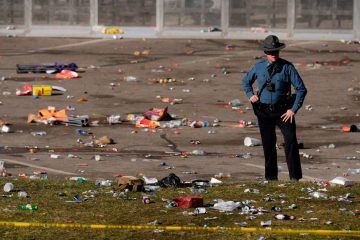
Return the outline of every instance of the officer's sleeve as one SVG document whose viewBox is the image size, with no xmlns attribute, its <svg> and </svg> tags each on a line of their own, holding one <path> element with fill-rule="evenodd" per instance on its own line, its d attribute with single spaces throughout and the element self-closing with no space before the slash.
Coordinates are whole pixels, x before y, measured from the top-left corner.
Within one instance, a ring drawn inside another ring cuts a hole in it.
<svg viewBox="0 0 360 240">
<path fill-rule="evenodd" d="M 300 109 L 303 104 L 305 97 L 307 93 L 307 90 L 303 81 L 299 74 L 293 65 L 290 65 L 289 72 L 290 70 L 290 77 L 291 83 L 295 90 L 296 94 L 296 98 L 291 110 L 295 113 Z"/>
<path fill-rule="evenodd" d="M 243 89 L 248 98 L 249 98 L 254 95 L 253 87 L 252 86 L 255 81 L 257 77 L 256 78 L 256 73 L 255 66 L 253 66 L 249 71 L 243 78 L 242 83 Z"/>
</svg>

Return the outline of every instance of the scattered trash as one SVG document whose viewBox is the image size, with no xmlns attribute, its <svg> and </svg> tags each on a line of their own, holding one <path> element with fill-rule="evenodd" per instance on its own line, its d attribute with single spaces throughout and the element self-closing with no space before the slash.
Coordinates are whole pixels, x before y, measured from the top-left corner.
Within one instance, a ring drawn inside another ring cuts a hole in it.
<svg viewBox="0 0 360 240">
<path fill-rule="evenodd" d="M 249 137 L 245 137 L 244 141 L 244 145 L 248 147 L 258 146 L 262 145 L 262 143 L 260 139 L 253 138 Z"/>
<path fill-rule="evenodd" d="M 326 199 L 328 198 L 327 194 L 316 191 L 312 192 L 310 192 L 310 196 L 314 197 L 312 198 L 322 199 Z"/>
<path fill-rule="evenodd" d="M 186 196 L 184 197 L 180 197 L 173 199 L 177 204 L 178 207 L 183 208 L 193 208 L 202 207 L 203 205 L 203 198 L 198 196 Z"/>
<path fill-rule="evenodd" d="M 18 209 L 25 210 L 37 210 L 38 208 L 38 206 L 34 204 L 19 204 L 18 207 Z"/>
<path fill-rule="evenodd" d="M 193 213 L 194 213 L 194 215 L 204 214 L 208 212 L 207 211 L 205 207 L 199 207 L 195 208 L 195 209 Z"/>
<path fill-rule="evenodd" d="M 272 225 L 272 221 L 270 220 L 266 220 L 268 221 L 261 221 L 260 224 L 262 227 L 268 227 Z"/>
<path fill-rule="evenodd" d="M 55 107 L 49 106 L 48 109 L 40 109 L 37 115 L 33 114 L 29 114 L 27 122 L 30 123 L 34 122 L 39 123 L 49 124 L 51 125 L 62 124 L 76 126 L 87 126 L 88 124 L 88 116 L 86 115 L 74 117 L 68 116 L 65 109 L 60 110 L 56 110 Z"/>
<path fill-rule="evenodd" d="M 121 191 L 127 190 L 129 191 L 138 192 L 143 190 L 144 188 L 144 180 L 141 179 L 133 176 L 123 176 L 118 178 L 118 186 Z"/>
<path fill-rule="evenodd" d="M 292 220 L 296 218 L 294 216 L 290 216 L 285 214 L 278 214 L 274 215 L 274 218 L 280 220 Z"/>
<path fill-rule="evenodd" d="M 87 182 L 89 180 L 87 178 L 81 177 L 70 177 L 69 180 L 74 181 L 81 183 Z"/>
<path fill-rule="evenodd" d="M 26 85 L 23 87 L 23 91 L 19 90 L 16 91 L 16 95 L 21 96 L 31 95 L 34 96 L 45 96 L 58 95 L 63 93 L 66 92 L 66 89 L 62 87 L 58 86 L 42 85 Z"/>
<path fill-rule="evenodd" d="M 31 135 L 36 136 L 45 136 L 47 134 L 46 131 L 38 131 L 36 132 L 31 132 Z"/>
<path fill-rule="evenodd" d="M 355 168 L 357 169 L 353 168 L 349 168 L 347 171 L 348 174 L 354 174 L 352 175 L 359 174 L 360 174 L 360 168 Z"/>
<path fill-rule="evenodd" d="M 122 29 L 118 28 L 103 28 L 101 32 L 104 34 L 110 34 L 108 35 L 117 34 L 124 34 L 124 31 Z"/>
<path fill-rule="evenodd" d="M 217 203 L 214 204 L 213 208 L 220 211 L 225 212 L 232 211 L 240 207 L 241 206 L 241 202 L 227 201 L 221 200 L 223 199 L 219 199 L 218 198 Z"/>
<path fill-rule="evenodd" d="M 299 153 L 300 155 L 301 156 L 308 159 L 313 159 L 313 156 L 304 152 L 301 152 Z"/>
<path fill-rule="evenodd" d="M 5 184 L 3 188 L 4 192 L 10 192 L 14 190 L 14 184 L 10 182 L 9 182 Z"/>
<path fill-rule="evenodd" d="M 3 133 L 9 133 L 10 131 L 10 127 L 6 125 L 2 125 L 0 128 L 0 132 Z"/>
<path fill-rule="evenodd" d="M 347 186 L 351 186 L 355 183 L 351 180 L 347 179 L 343 177 L 336 177 L 329 182 L 332 185 L 338 185 Z"/>
<path fill-rule="evenodd" d="M 191 154 L 191 155 L 198 156 L 205 156 L 207 154 L 204 150 L 198 149 L 196 149 L 192 151 Z"/>
<path fill-rule="evenodd" d="M 343 132 L 360 132 L 360 126 L 355 125 L 351 125 L 349 126 L 343 126 L 342 129 Z"/>
<path fill-rule="evenodd" d="M 249 188 L 248 188 L 243 191 L 246 193 L 253 193 L 257 194 L 261 192 L 257 189 Z"/>
<path fill-rule="evenodd" d="M 121 116 L 119 115 L 112 115 L 107 117 L 107 122 L 108 120 L 109 125 L 121 123 Z"/>
<path fill-rule="evenodd" d="M 207 121 L 194 121 L 190 123 L 189 126 L 193 128 L 198 128 L 207 127 L 209 126 L 209 122 Z"/>
<path fill-rule="evenodd" d="M 53 64 L 35 65 L 22 64 L 18 64 L 16 65 L 17 69 L 17 73 L 49 73 L 47 72 L 54 73 L 58 73 L 64 70 L 65 70 L 77 73 L 76 72 L 78 68 L 78 66 L 74 63 L 64 64 L 57 63 Z"/>
<path fill-rule="evenodd" d="M 233 107 L 238 107 L 242 104 L 241 103 L 240 99 L 236 99 L 229 101 L 229 103 L 228 104 Z"/>
<path fill-rule="evenodd" d="M 181 187 L 183 185 L 182 182 L 178 176 L 173 173 L 171 173 L 166 177 L 165 177 L 159 181 L 159 185 L 162 187 Z"/>
<path fill-rule="evenodd" d="M 19 191 L 18 193 L 18 197 L 21 198 L 27 198 L 28 196 L 27 192 L 23 191 Z"/>
<path fill-rule="evenodd" d="M 56 154 L 52 154 L 51 153 L 50 158 L 54 159 L 58 159 L 61 158 L 61 155 Z"/>
<path fill-rule="evenodd" d="M 55 78 L 58 79 L 69 79 L 78 78 L 79 76 L 79 74 L 77 72 L 69 70 L 62 70 L 61 72 L 57 73 L 56 72 Z"/>
</svg>

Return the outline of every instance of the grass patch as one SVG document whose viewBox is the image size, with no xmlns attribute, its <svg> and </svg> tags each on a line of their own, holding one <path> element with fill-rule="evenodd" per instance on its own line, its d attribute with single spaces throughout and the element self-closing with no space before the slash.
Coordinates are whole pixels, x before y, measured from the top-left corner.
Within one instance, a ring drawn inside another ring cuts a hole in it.
<svg viewBox="0 0 360 240">
<path fill-rule="evenodd" d="M 96 186 L 94 181 L 82 183 L 66 180 L 34 180 L 7 178 L 0 181 L 1 187 L 7 182 L 13 182 L 16 191 L 9 193 L 2 192 L 0 221 L 42 223 L 128 225 L 142 225 L 153 226 L 156 221 L 160 226 L 219 227 L 239 227 L 238 223 L 246 222 L 248 228 L 261 228 L 261 221 L 272 220 L 272 229 L 310 229 L 333 230 L 349 230 L 358 231 L 360 226 L 359 215 L 359 201 L 360 187 L 358 183 L 351 187 L 331 186 L 326 187 L 329 199 L 315 199 L 301 189 L 310 188 L 316 190 L 325 188 L 317 183 L 307 182 L 292 183 L 288 182 L 239 182 L 208 188 L 208 194 L 198 194 L 203 197 L 205 204 L 214 204 L 216 199 L 222 199 L 226 201 L 241 201 L 252 200 L 251 205 L 258 208 L 262 207 L 268 211 L 261 214 L 243 214 L 241 209 L 226 213 L 213 209 L 208 209 L 206 214 L 194 215 L 190 216 L 183 211 L 193 212 L 193 209 L 183 209 L 176 207 L 169 208 L 163 199 L 173 199 L 177 197 L 192 195 L 190 188 L 162 189 L 156 192 L 147 194 L 154 203 L 144 204 L 141 199 L 144 193 L 136 192 L 129 192 L 128 197 L 134 200 L 122 199 L 113 197 L 113 193 L 118 191 L 115 186 L 105 187 Z M 229 231 L 157 231 L 153 229 L 144 229 L 140 230 L 126 229 L 57 228 L 53 227 L 22 227 L 0 226 L 0 233 L 1 239 L 256 239 L 261 236 L 271 239 L 335 239 L 336 236 L 323 236 L 311 234 L 294 234 L 252 233 Z M 273 217 L 278 213 L 271 210 L 274 205 L 282 208 L 281 214 L 295 216 L 295 220 L 278 220 Z M 18 204 L 35 203 L 39 209 L 34 211 L 17 209 Z M 26 191 L 30 197 L 20 199 L 17 195 L 17 191 Z M 84 201 L 73 202 L 75 195 L 79 195 Z M 244 192 L 246 189 L 258 189 L 259 193 Z M 348 193 L 352 194 L 349 198 L 339 201 L 340 197 L 344 197 Z M 354 237 L 341 236 L 341 239 L 353 239 Z M 288 208 L 295 203 L 298 208 Z"/>
</svg>

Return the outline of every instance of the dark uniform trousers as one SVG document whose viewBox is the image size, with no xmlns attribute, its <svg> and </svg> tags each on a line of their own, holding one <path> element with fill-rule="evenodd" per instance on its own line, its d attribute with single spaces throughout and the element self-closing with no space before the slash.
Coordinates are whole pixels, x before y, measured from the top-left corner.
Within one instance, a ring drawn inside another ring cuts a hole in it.
<svg viewBox="0 0 360 240">
<path fill-rule="evenodd" d="M 278 180 L 277 150 L 276 147 L 276 126 L 279 127 L 284 137 L 286 161 L 287 163 L 290 179 L 297 180 L 302 178 L 302 173 L 297 139 L 296 134 L 296 125 L 294 117 L 291 124 L 289 119 L 287 122 L 282 122 L 281 115 L 287 111 L 287 107 L 279 105 L 268 105 L 259 103 L 254 105 L 254 111 L 258 119 L 263 148 L 265 159 L 265 178 L 268 180 Z"/>
</svg>

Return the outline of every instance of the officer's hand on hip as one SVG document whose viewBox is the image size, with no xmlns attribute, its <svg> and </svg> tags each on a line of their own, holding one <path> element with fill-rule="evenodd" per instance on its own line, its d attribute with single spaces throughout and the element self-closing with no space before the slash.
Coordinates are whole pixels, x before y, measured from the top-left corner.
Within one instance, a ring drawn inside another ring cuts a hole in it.
<svg viewBox="0 0 360 240">
<path fill-rule="evenodd" d="M 289 109 L 290 110 L 286 110 L 288 111 L 281 116 L 281 117 L 284 122 L 287 122 L 290 118 L 290 123 L 292 123 L 293 118 L 295 114 L 294 112 Z"/>
<path fill-rule="evenodd" d="M 251 96 L 249 100 L 253 103 L 257 102 L 259 99 L 257 95 L 252 95 L 254 96 Z"/>
</svg>

